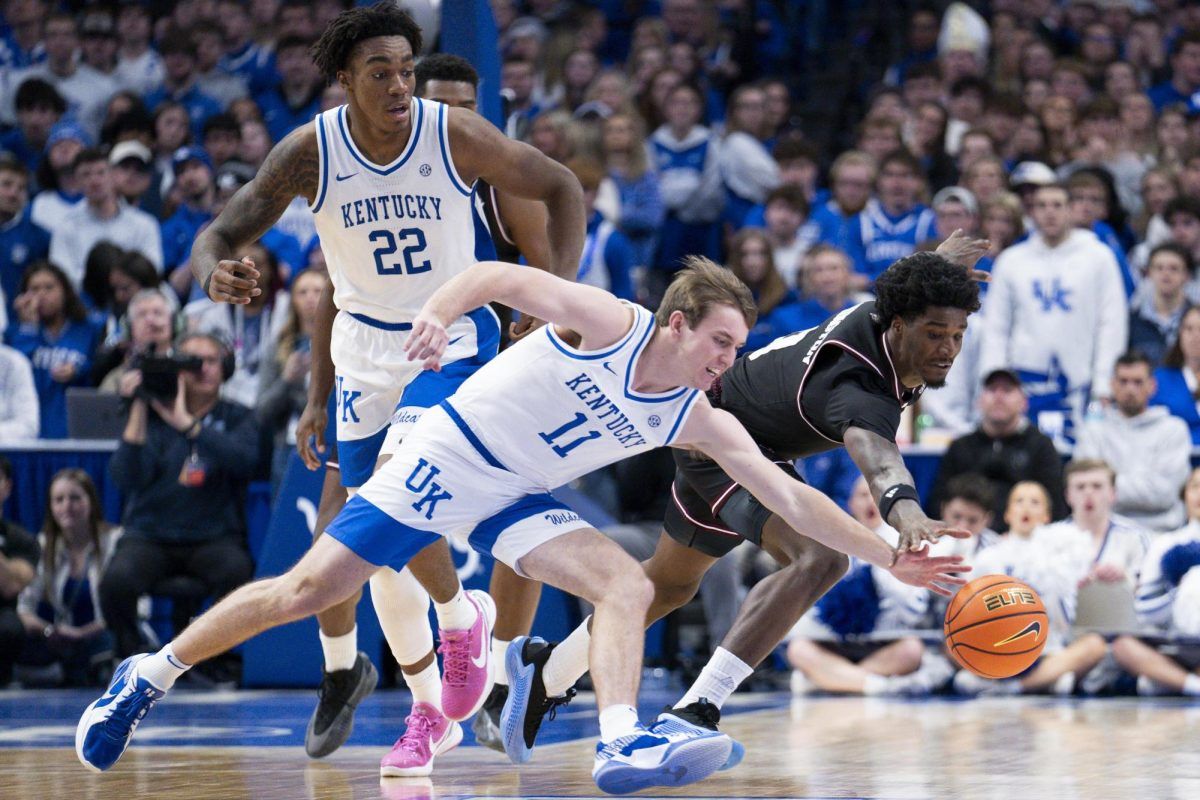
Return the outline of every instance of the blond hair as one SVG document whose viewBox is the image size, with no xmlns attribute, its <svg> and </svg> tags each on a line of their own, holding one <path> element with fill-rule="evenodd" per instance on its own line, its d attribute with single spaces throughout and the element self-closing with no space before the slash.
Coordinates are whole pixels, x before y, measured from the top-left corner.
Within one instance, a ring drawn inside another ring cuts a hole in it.
<svg viewBox="0 0 1200 800">
<path fill-rule="evenodd" d="M 706 258 L 698 256 L 689 256 L 684 259 L 684 267 L 672 280 L 655 315 L 658 327 L 666 327 L 673 312 L 679 310 L 684 316 L 690 328 L 696 328 L 714 305 L 726 305 L 737 309 L 742 315 L 748 327 L 753 327 L 757 317 L 757 307 L 750 291 L 730 270 Z"/>
</svg>

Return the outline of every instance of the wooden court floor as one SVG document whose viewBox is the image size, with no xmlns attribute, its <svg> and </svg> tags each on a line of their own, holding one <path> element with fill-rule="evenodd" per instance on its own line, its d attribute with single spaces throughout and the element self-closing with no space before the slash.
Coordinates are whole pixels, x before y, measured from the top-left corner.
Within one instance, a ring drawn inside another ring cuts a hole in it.
<svg viewBox="0 0 1200 800">
<path fill-rule="evenodd" d="M 1126 699 L 1064 700 L 1046 698 L 907 701 L 853 698 L 808 698 L 794 701 L 786 695 L 756 696 L 742 711 L 731 708 L 722 727 L 746 744 L 747 758 L 738 768 L 682 789 L 646 792 L 639 796 L 727 798 L 964 798 L 1099 800 L 1134 798 L 1200 799 L 1200 704 L 1177 699 L 1148 700 Z M 431 779 L 380 779 L 376 768 L 388 744 L 361 744 L 358 728 L 349 746 L 319 763 L 306 758 L 299 744 L 311 699 L 306 695 L 269 703 L 248 715 L 236 695 L 207 702 L 201 694 L 189 701 L 197 711 L 192 723 L 170 718 L 156 729 L 151 717 L 124 758 L 109 774 L 86 773 L 63 738 L 73 727 L 73 720 L 40 719 L 39 703 L 0 699 L 0 797 L 4 800 L 121 800 L 179 798 L 194 800 L 464 800 L 490 798 L 576 798 L 601 796 L 590 778 L 595 709 L 578 700 L 566 716 L 546 725 L 574 729 L 581 738 L 539 746 L 531 763 L 517 769 L 498 754 L 469 743 L 439 758 Z M 199 746 L 161 746 L 158 741 L 187 740 L 190 735 L 224 742 Z M 380 693 L 364 704 L 364 736 L 373 737 L 368 706 Z M 263 745 L 273 736 L 284 745 Z"/>
</svg>

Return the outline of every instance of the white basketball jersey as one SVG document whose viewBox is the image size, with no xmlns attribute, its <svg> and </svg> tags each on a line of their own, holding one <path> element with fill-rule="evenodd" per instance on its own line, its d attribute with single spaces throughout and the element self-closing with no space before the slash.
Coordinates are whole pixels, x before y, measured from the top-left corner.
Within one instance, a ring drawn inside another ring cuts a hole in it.
<svg viewBox="0 0 1200 800">
<path fill-rule="evenodd" d="M 356 146 L 350 132 L 346 106 L 331 109 L 316 116 L 320 166 L 317 196 L 311 208 L 335 292 L 335 304 L 341 309 L 390 323 L 409 323 L 432 293 L 440 286 L 475 263 L 475 225 L 471 190 L 456 173 L 450 156 L 446 106 L 440 103 L 411 99 L 412 128 L 407 146 L 396 160 L 386 165 L 373 164 Z"/>
<path fill-rule="evenodd" d="M 654 394 L 638 393 L 631 388 L 636 363 L 651 338 L 655 325 L 653 314 L 641 306 L 627 304 L 636 314 L 630 329 L 619 342 L 599 351 L 578 351 L 565 343 L 554 333 L 552 324 L 512 346 L 471 376 L 444 405 L 469 439 L 476 439 L 489 459 L 549 490 L 580 476 L 643 451 L 672 443 L 701 392 L 685 387 Z"/>
</svg>

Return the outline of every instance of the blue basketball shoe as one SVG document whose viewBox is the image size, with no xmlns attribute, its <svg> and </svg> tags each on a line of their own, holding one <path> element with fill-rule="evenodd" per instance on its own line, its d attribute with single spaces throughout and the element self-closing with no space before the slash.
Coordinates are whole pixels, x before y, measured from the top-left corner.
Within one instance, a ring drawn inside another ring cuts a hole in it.
<svg viewBox="0 0 1200 800">
<path fill-rule="evenodd" d="M 723 734 L 701 729 L 681 730 L 668 734 L 651 729 L 647 730 L 639 725 L 639 731 L 606 743 L 598 742 L 593 770 L 593 779 L 602 791 L 612 794 L 625 794 L 656 786 L 677 787 L 700 781 L 715 772 L 728 760 L 732 740 Z"/>
<path fill-rule="evenodd" d="M 537 637 L 517 637 L 509 645 L 504 659 L 509 682 L 508 695 L 501 712 L 499 726 L 505 752 L 513 763 L 520 764 L 528 762 L 544 717 L 554 718 L 557 707 L 568 704 L 575 694 L 573 687 L 564 694 L 556 697 L 547 696 L 543 680 L 544 667 L 555 645 Z"/>
<path fill-rule="evenodd" d="M 657 721 L 649 727 L 652 732 L 668 734 L 689 731 L 698 731 L 717 733 L 721 714 L 720 709 L 705 698 L 681 708 L 666 707 L 658 717 Z M 738 765 L 744 758 L 745 748 L 741 743 L 727 736 L 731 743 L 731 749 L 727 761 L 719 768 L 722 772 Z"/>
<path fill-rule="evenodd" d="M 76 734 L 76 755 L 85 767 L 97 772 L 107 770 L 117 762 L 126 749 L 138 725 L 165 692 L 137 674 L 137 664 L 150 654 L 141 654 L 126 659 L 118 667 L 106 692 L 85 710 L 78 724 Z"/>
</svg>

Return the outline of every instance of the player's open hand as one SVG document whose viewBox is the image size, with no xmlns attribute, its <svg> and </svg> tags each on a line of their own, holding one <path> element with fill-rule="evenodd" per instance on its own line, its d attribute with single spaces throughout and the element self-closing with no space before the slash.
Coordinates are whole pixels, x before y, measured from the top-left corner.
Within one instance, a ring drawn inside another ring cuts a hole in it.
<svg viewBox="0 0 1200 800">
<path fill-rule="evenodd" d="M 956 229 L 948 238 L 939 245 L 935 252 L 949 261 L 969 269 L 971 277 L 976 281 L 985 282 L 990 281 L 990 274 L 984 271 L 972 269 L 977 261 L 987 253 L 990 247 L 990 240 L 968 236 L 960 229 Z"/>
<path fill-rule="evenodd" d="M 260 273 L 255 267 L 254 261 L 248 257 L 244 257 L 240 261 L 226 260 L 219 261 L 207 284 L 207 294 L 212 301 L 244 305 L 249 303 L 252 298 L 263 294 L 257 283 Z"/>
<path fill-rule="evenodd" d="M 927 546 L 915 551 L 897 551 L 894 564 L 888 570 L 899 580 L 910 585 L 925 588 L 940 595 L 948 597 L 953 595 L 956 590 L 948 587 L 956 587 L 966 584 L 966 579 L 959 576 L 972 570 L 960 555 L 931 557 Z"/>
<path fill-rule="evenodd" d="M 918 551 L 928 543 L 934 543 L 944 536 L 963 539 L 969 538 L 973 535 L 969 530 L 952 527 L 941 521 L 926 518 L 918 522 L 911 522 L 905 521 L 896 526 L 900 534 L 897 550 L 904 551 Z"/>
<path fill-rule="evenodd" d="M 325 432 L 327 421 L 326 407 L 324 403 L 315 404 L 309 401 L 305 407 L 297 424 L 295 432 L 297 451 L 308 470 L 316 470 L 322 464 L 322 457 L 326 450 L 325 445 Z"/>
<path fill-rule="evenodd" d="M 421 360 L 423 369 L 436 371 L 440 370 L 440 359 L 448 344 L 448 334 L 444 324 L 434 315 L 423 309 L 414 319 L 411 331 L 405 343 L 405 352 L 409 361 Z"/>
</svg>

